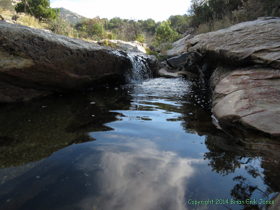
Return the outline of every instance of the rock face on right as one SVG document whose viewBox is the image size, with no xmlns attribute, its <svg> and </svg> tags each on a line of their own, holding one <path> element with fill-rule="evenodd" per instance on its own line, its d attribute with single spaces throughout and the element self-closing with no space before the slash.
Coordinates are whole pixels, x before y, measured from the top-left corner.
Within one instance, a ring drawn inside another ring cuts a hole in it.
<svg viewBox="0 0 280 210">
<path fill-rule="evenodd" d="M 226 122 L 232 124 L 241 124 L 247 128 L 259 131 L 263 133 L 269 134 L 273 137 L 278 138 L 280 137 L 280 70 L 274 70 L 267 68 L 252 68 L 249 67 L 236 70 L 232 72 L 218 83 L 215 88 L 213 99 L 214 105 L 213 113 L 220 123 Z"/>
<path fill-rule="evenodd" d="M 213 91 L 213 113 L 220 125 L 225 130 L 234 127 L 238 127 L 246 133 L 249 130 L 275 138 L 280 139 L 280 18 L 261 18 L 257 20 L 241 23 L 226 29 L 199 35 L 188 41 L 186 48 L 190 56 L 195 57 L 196 61 L 191 61 L 196 65 L 197 74 L 210 78 L 211 84 Z"/>
<path fill-rule="evenodd" d="M 221 62 L 224 63 L 236 66 L 257 64 L 266 65 L 276 68 L 280 68 L 280 18 L 259 18 L 258 20 L 245 22 L 217 31 L 198 35 L 188 41 L 187 46 L 189 52 L 198 52 L 203 55 Z"/>
</svg>

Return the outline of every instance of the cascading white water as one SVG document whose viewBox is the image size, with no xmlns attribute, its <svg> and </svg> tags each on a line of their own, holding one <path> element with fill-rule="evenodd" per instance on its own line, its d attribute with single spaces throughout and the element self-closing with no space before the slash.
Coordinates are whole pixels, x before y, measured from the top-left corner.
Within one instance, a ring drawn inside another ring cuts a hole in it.
<svg viewBox="0 0 280 210">
<path fill-rule="evenodd" d="M 147 58 L 144 57 L 144 56 L 137 54 L 127 54 L 127 55 L 130 60 L 132 64 L 132 69 L 130 69 L 125 76 L 128 83 L 140 83 L 146 79 L 148 79 L 152 77 L 152 72 L 147 62 Z"/>
<path fill-rule="evenodd" d="M 149 59 L 153 60 L 148 56 L 150 55 L 135 53 L 121 53 L 118 51 L 111 51 L 111 53 L 121 57 L 125 57 L 129 59 L 131 63 L 131 68 L 127 69 L 124 75 L 127 83 L 140 83 L 147 79 L 152 78 L 152 70 L 149 64 Z"/>
</svg>

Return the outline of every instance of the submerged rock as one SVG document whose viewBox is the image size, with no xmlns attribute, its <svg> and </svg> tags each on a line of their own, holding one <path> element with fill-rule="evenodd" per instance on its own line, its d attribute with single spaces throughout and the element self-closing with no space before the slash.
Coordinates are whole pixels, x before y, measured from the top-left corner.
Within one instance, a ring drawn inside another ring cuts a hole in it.
<svg viewBox="0 0 280 210">
<path fill-rule="evenodd" d="M 56 92 L 61 92 L 86 88 L 87 87 L 94 87 L 106 83 L 120 83 L 125 81 L 125 72 L 133 67 L 131 60 L 126 52 L 119 50 L 113 50 L 108 47 L 104 47 L 97 44 L 56 34 L 48 33 L 38 29 L 33 29 L 28 27 L 10 24 L 0 21 L 0 102 L 8 102 L 27 101 L 37 97 L 44 96 Z M 155 60 L 147 56 L 145 58 L 153 68 Z M 155 69 L 151 69 L 152 73 Z"/>
</svg>

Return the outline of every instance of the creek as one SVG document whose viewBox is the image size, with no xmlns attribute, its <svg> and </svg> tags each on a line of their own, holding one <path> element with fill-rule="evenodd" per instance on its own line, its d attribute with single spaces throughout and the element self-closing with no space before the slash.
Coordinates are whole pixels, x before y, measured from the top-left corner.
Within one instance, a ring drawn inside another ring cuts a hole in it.
<svg viewBox="0 0 280 210">
<path fill-rule="evenodd" d="M 270 145 L 274 155 L 264 153 L 261 149 L 234 139 L 215 127 L 212 122 L 210 94 L 205 84 L 198 80 L 189 81 L 182 79 L 155 78 L 116 87 L 107 87 L 101 90 L 60 94 L 25 104 L 4 105 L 0 107 L 0 210 L 97 210 L 101 209 L 106 210 L 150 210 L 154 209 L 175 210 L 198 209 L 260 209 L 264 206 L 263 201 L 275 202 L 280 189 L 279 170 L 279 149 L 274 145 Z"/>
</svg>

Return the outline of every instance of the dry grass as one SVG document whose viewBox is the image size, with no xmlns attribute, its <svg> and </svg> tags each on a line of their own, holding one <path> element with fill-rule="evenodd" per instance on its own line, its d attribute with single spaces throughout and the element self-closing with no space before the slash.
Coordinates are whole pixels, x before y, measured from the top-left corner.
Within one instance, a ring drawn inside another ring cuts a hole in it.
<svg viewBox="0 0 280 210">
<path fill-rule="evenodd" d="M 16 24 L 23 25 L 33 28 L 47 29 L 48 27 L 49 26 L 45 23 L 41 22 L 37 19 L 29 15 L 23 14 L 25 13 L 21 13 L 17 14 L 15 11 L 3 10 L 1 7 L 0 10 L 0 14 L 5 18 L 7 22 L 12 22 L 12 18 L 14 15 L 18 15 L 19 17 Z"/>
<path fill-rule="evenodd" d="M 1 6 L 0 9 L 0 16 L 1 14 L 3 18 L 4 17 L 6 19 L 11 19 L 13 15 L 17 14 L 16 13 L 8 10 L 4 10 Z"/>
<path fill-rule="evenodd" d="M 47 28 L 47 24 L 45 23 L 40 22 L 39 20 L 29 15 L 20 15 L 20 17 L 17 22 L 18 22 L 18 24 L 27 26 L 32 28 L 36 28 L 45 29 Z"/>
<path fill-rule="evenodd" d="M 229 19 L 228 16 L 226 16 L 222 19 L 218 20 L 216 19 L 208 23 L 204 24 L 202 24 L 196 29 L 195 34 L 207 33 L 212 31 L 216 31 L 222 29 L 227 28 L 235 24 L 237 24 Z"/>
<path fill-rule="evenodd" d="M 235 24 L 234 22 L 230 20 L 226 15 L 222 20 L 218 20 L 213 22 L 212 27 L 212 31 L 216 31 L 222 29 L 227 28 Z"/>
<path fill-rule="evenodd" d="M 203 24 L 200 24 L 198 28 L 195 30 L 195 34 L 197 35 L 198 34 L 207 33 L 211 31 L 211 28 L 208 23 L 206 24 L 207 23 Z"/>
</svg>

